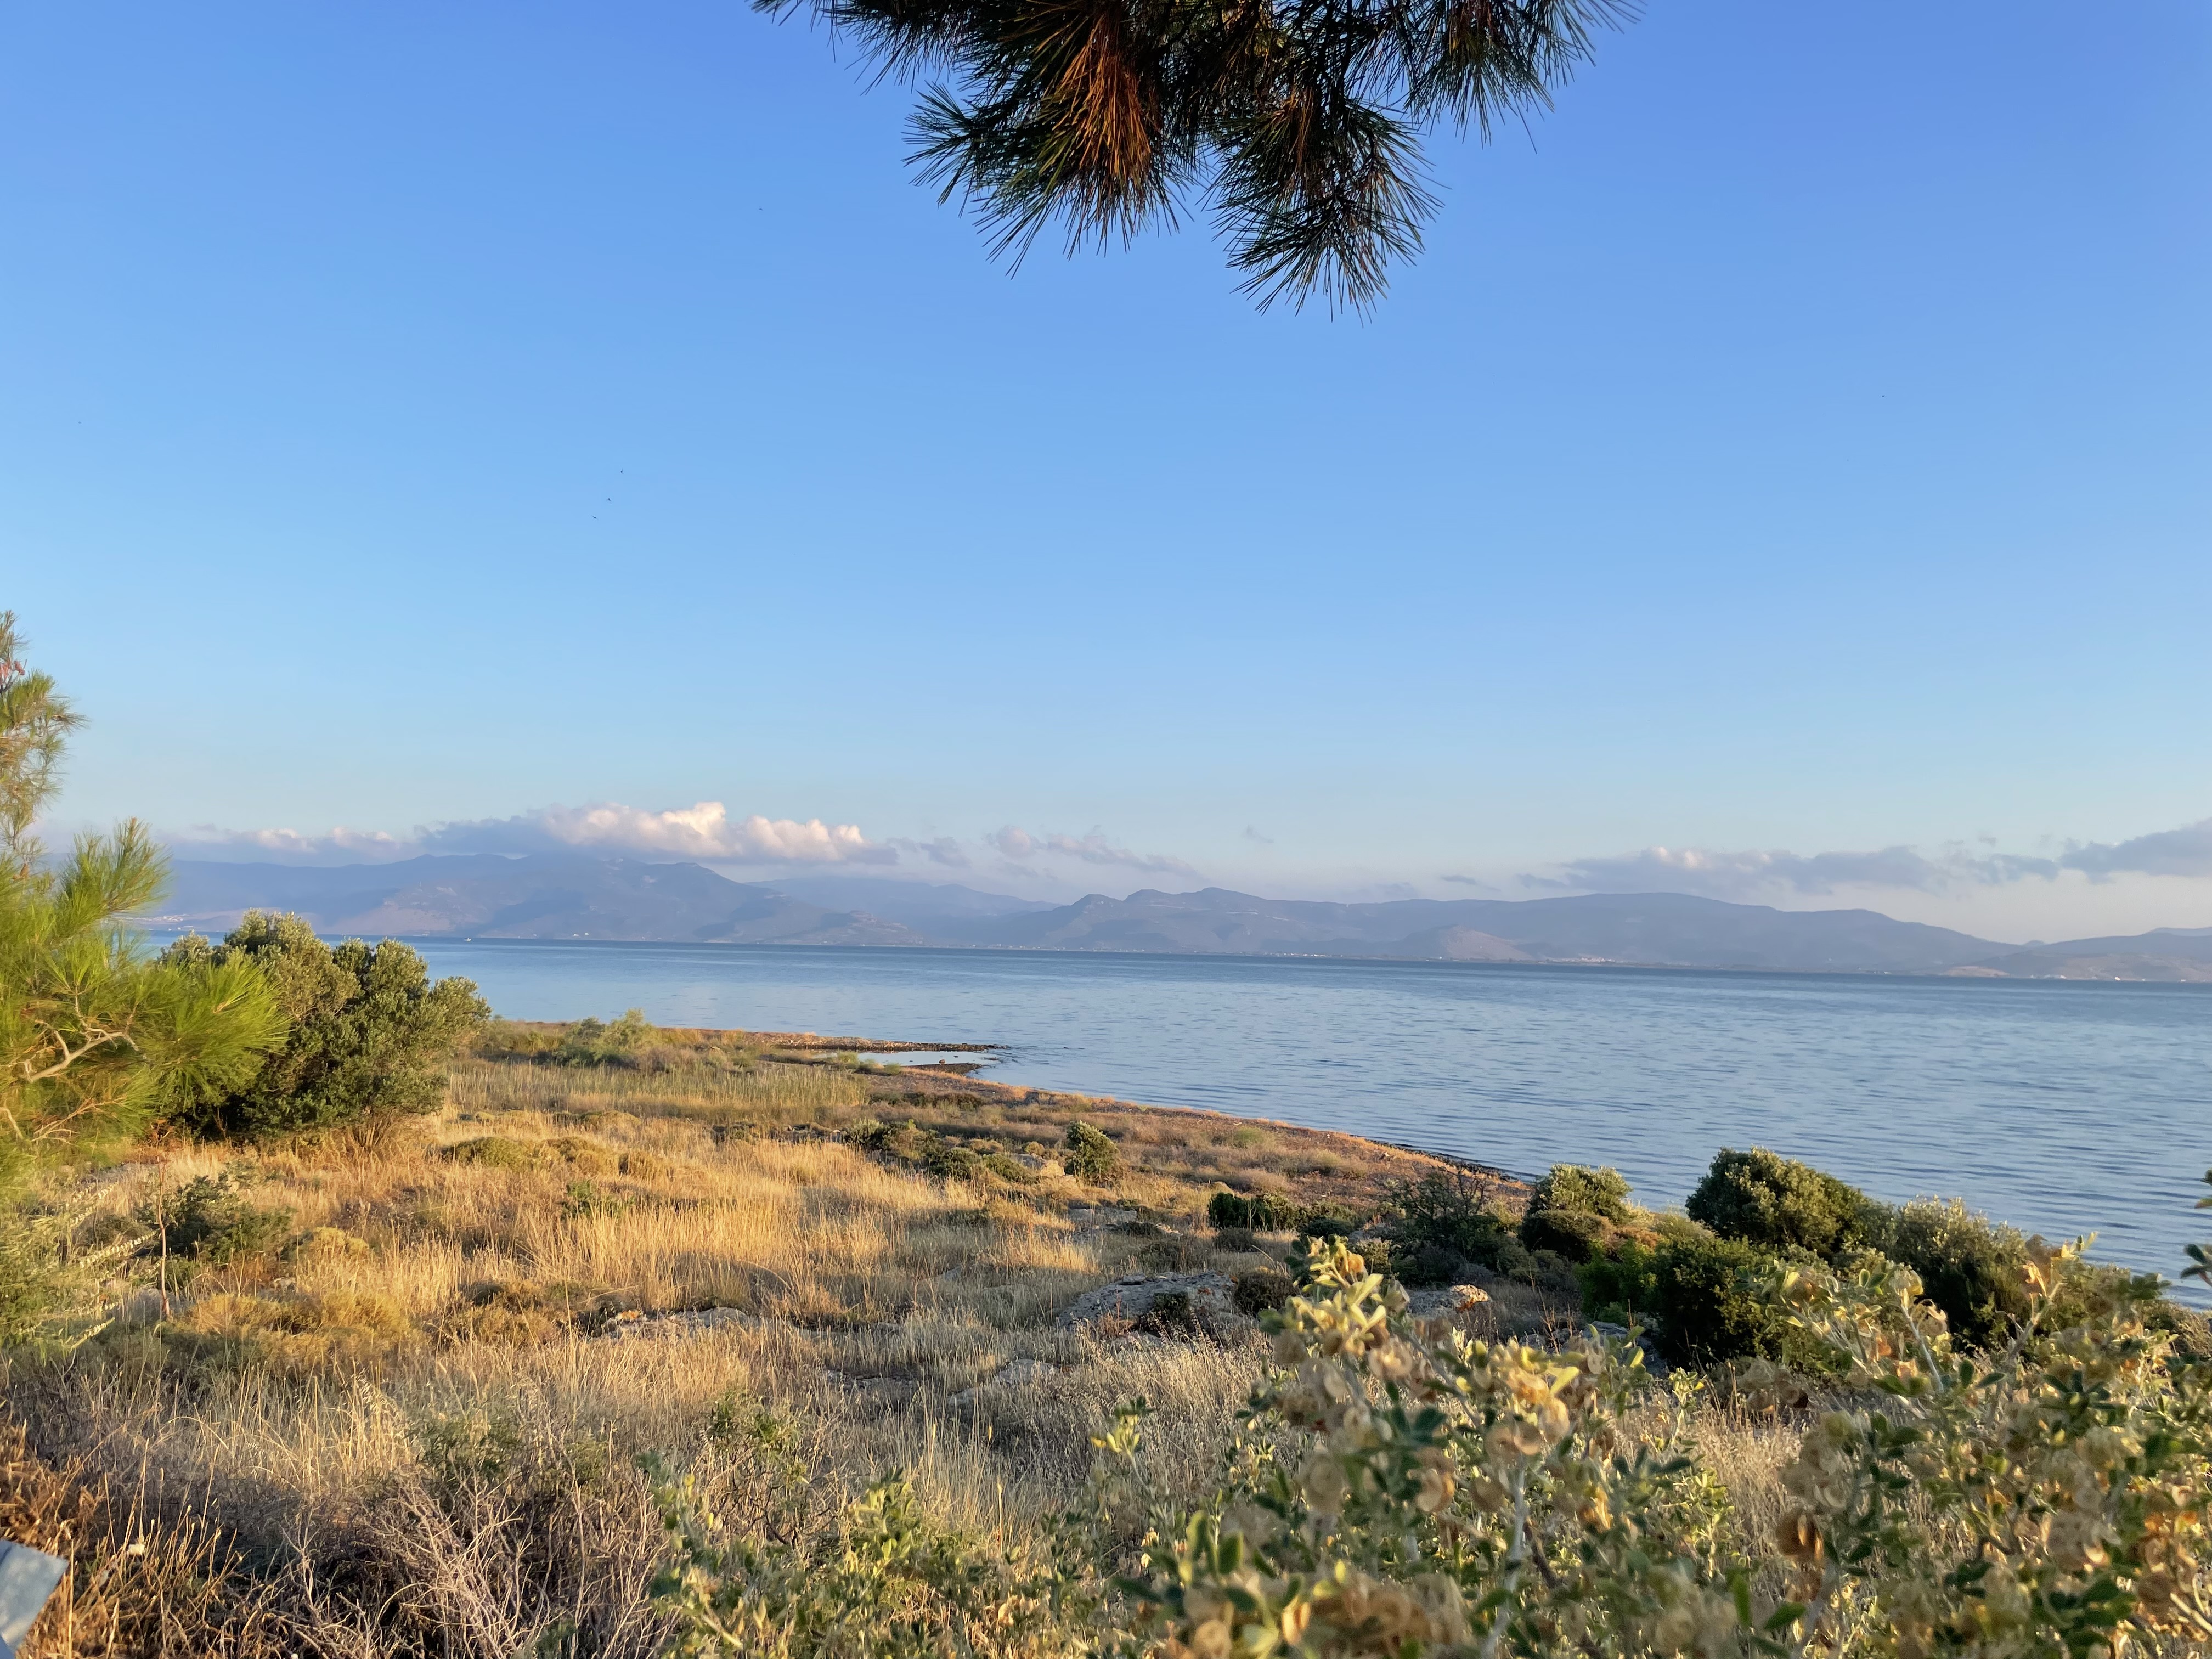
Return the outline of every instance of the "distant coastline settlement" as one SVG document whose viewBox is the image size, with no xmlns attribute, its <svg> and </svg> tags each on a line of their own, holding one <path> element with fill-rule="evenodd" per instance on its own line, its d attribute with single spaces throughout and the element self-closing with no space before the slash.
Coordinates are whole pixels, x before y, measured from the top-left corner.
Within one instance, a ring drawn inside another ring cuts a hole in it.
<svg viewBox="0 0 2212 1659">
<path fill-rule="evenodd" d="M 1006 949 L 2020 978 L 2212 983 L 2212 928 L 2161 928 L 2141 934 L 2014 945 L 1861 909 L 1793 911 L 1673 893 L 1347 903 L 1273 899 L 1214 888 L 1179 894 L 1150 890 L 1056 905 L 951 884 L 821 874 L 764 883 L 735 882 L 702 865 L 576 854 L 428 855 L 392 863 L 326 866 L 179 860 L 156 926 L 220 933 L 250 909 L 295 912 L 328 936 Z"/>
</svg>

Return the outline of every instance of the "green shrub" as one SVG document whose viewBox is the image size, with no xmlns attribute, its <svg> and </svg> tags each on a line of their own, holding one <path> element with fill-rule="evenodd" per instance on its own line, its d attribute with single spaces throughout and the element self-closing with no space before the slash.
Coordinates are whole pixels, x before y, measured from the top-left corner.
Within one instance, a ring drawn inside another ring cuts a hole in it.
<svg viewBox="0 0 2212 1659">
<path fill-rule="evenodd" d="M 1774 1255 L 1741 1238 L 1684 1236 L 1664 1240 L 1651 1259 L 1652 1290 L 1658 1313 L 1656 1334 L 1662 1355 L 1673 1364 L 1705 1366 L 1751 1357 L 1771 1357 L 1780 1352 L 1784 1316 L 1761 1287 L 1778 1266 Z"/>
<path fill-rule="evenodd" d="M 1600 1214 L 1577 1210 L 1534 1207 L 1523 1217 L 1519 1231 L 1520 1241 L 1532 1251 L 1550 1251 L 1577 1265 L 1605 1255 L 1614 1230 L 1611 1223 Z"/>
<path fill-rule="evenodd" d="M 1346 1251 L 1312 1263 L 1303 1291 L 1268 1322 L 1279 1367 L 1255 1390 L 1223 1486 L 1188 1507 L 1155 1510 L 1129 1593 L 1152 1620 L 1142 1650 L 1211 1659 L 1291 1654 L 1354 1659 L 1857 1656 L 2041 1659 L 2203 1652 L 2212 1576 L 2212 1370 L 2174 1361 L 2144 1328 L 2153 1282 L 2086 1302 L 2080 1322 L 2063 1325 L 2056 1297 L 2073 1264 L 2037 1241 L 2022 1271 L 2032 1308 L 2020 1340 L 1988 1356 L 1964 1356 L 1905 1272 L 1883 1262 L 1840 1279 L 1823 1267 L 1768 1275 L 1760 1288 L 1820 1370 L 1856 1381 L 1797 1423 L 1797 1456 L 1777 1472 L 1779 1503 L 1747 1528 L 1682 1398 L 1654 1412 L 1639 1354 L 1625 1344 L 1484 1342 L 1419 1322 Z M 1745 1397 L 1767 1406 L 1802 1400 L 1802 1380 L 1757 1362 L 1742 1368 Z M 1712 1263 L 1758 1259 L 1748 1241 L 1706 1239 Z M 1678 1231 L 1656 1254 L 1682 1255 L 1698 1239 Z M 1133 1449 L 1127 1413 L 1109 1449 Z"/>
<path fill-rule="evenodd" d="M 1036 1178 L 1034 1173 L 1008 1153 L 999 1152 L 988 1154 L 983 1160 L 983 1166 L 999 1178 L 1012 1184 L 1031 1184 Z"/>
<path fill-rule="evenodd" d="M 1535 1185 L 1529 1205 L 1530 1211 L 1553 1210 L 1590 1214 L 1617 1224 L 1631 1219 L 1632 1209 L 1626 1201 L 1632 1187 L 1624 1176 L 1610 1166 L 1596 1169 L 1564 1164 L 1554 1165 Z"/>
<path fill-rule="evenodd" d="M 599 1218 L 618 1218 L 630 1207 L 632 1200 L 611 1195 L 604 1192 L 592 1182 L 584 1181 L 568 1184 L 560 1212 L 564 1218 L 573 1220 Z"/>
<path fill-rule="evenodd" d="M 654 1028 L 646 1020 L 641 1009 L 632 1008 L 614 1022 L 605 1023 L 589 1017 L 567 1026 L 550 1057 L 554 1063 L 575 1066 L 633 1065 L 644 1054 L 655 1036 Z"/>
<path fill-rule="evenodd" d="M 1326 1203 L 1302 1207 L 1293 1224 L 1301 1236 L 1310 1238 L 1343 1238 L 1350 1237 L 1358 1228 L 1358 1221 L 1348 1207 L 1340 1204 Z"/>
<path fill-rule="evenodd" d="M 1395 1276 L 1406 1285 L 1418 1288 L 1456 1284 L 1468 1273 L 1469 1266 L 1466 1259 L 1447 1247 L 1433 1243 L 1425 1243 L 1413 1246 L 1394 1261 Z"/>
<path fill-rule="evenodd" d="M 331 947 L 297 915 L 249 911 L 218 948 L 197 935 L 179 941 L 164 954 L 163 962 L 207 970 L 241 961 L 257 967 L 292 1026 L 283 1048 L 271 1054 L 248 1083 L 199 1089 L 183 1101 L 181 1116 L 202 1132 L 262 1136 L 341 1127 L 369 1119 L 423 1115 L 438 1109 L 445 1100 L 447 1062 L 489 1020 L 489 1010 L 471 981 L 456 976 L 432 983 L 422 957 L 405 945 L 388 939 L 373 947 L 357 939 Z"/>
<path fill-rule="evenodd" d="M 1063 1166 L 1068 1174 L 1087 1181 L 1101 1183 L 1111 1178 L 1121 1167 L 1118 1147 L 1103 1132 L 1079 1119 L 1070 1121 L 1064 1141 Z"/>
<path fill-rule="evenodd" d="M 1208 1204 L 1208 1222 L 1216 1228 L 1241 1229 L 1251 1231 L 1280 1231 L 1298 1226 L 1302 1215 L 1299 1206 L 1279 1194 L 1262 1190 L 1248 1195 L 1224 1191 L 1212 1194 Z"/>
<path fill-rule="evenodd" d="M 291 1234 L 294 1212 L 288 1208 L 256 1206 L 245 1200 L 234 1176 L 228 1172 L 198 1177 L 143 1210 L 142 1219 L 166 1233 L 168 1253 L 215 1267 L 276 1249 Z"/>
<path fill-rule="evenodd" d="M 1237 1276 L 1232 1288 L 1232 1303 L 1240 1311 L 1256 1318 L 1261 1313 L 1282 1308 L 1293 1292 L 1294 1286 L 1290 1276 L 1280 1269 L 1270 1267 L 1251 1269 Z"/>
<path fill-rule="evenodd" d="M 1960 1201 L 1922 1199 L 1896 1209 L 1879 1247 L 1885 1256 L 1910 1267 L 1920 1277 L 1923 1295 L 1945 1314 L 1954 1336 L 1965 1346 L 1983 1349 L 2006 1339 L 2031 1304 L 2021 1273 L 2029 1258 L 2027 1242 L 2018 1231 L 1970 1211 Z"/>
<path fill-rule="evenodd" d="M 439 1155 L 447 1161 L 455 1164 L 516 1171 L 538 1169 L 550 1160 L 543 1145 L 497 1135 L 475 1137 L 442 1148 Z"/>
<path fill-rule="evenodd" d="M 1856 1188 L 1810 1167 L 1758 1147 L 1747 1152 L 1722 1151 L 1686 1204 L 1688 1215 L 1723 1238 L 1741 1241 L 1771 1251 L 1796 1249 L 1826 1258 L 1854 1245 L 1869 1242 L 1869 1232 L 1879 1231 L 1881 1209 Z"/>
<path fill-rule="evenodd" d="M 1463 1178 L 1434 1170 L 1413 1183 L 1401 1183 L 1393 1189 L 1392 1200 L 1398 1214 L 1392 1229 L 1393 1237 L 1410 1248 L 1431 1244 L 1484 1266 L 1496 1267 L 1510 1236 L 1505 1219 L 1487 1206 L 1482 1188 L 1470 1191 Z"/>
<path fill-rule="evenodd" d="M 941 1180 L 973 1180 L 984 1167 L 982 1158 L 970 1149 L 954 1145 L 938 1135 L 931 1134 L 921 1149 L 921 1164 L 925 1173 Z"/>
<path fill-rule="evenodd" d="M 1597 1255 L 1583 1265 L 1577 1274 L 1583 1312 L 1590 1318 L 1623 1324 L 1656 1325 L 1660 1306 L 1656 1254 L 1632 1241 L 1623 1241 L 1612 1254 Z"/>
</svg>

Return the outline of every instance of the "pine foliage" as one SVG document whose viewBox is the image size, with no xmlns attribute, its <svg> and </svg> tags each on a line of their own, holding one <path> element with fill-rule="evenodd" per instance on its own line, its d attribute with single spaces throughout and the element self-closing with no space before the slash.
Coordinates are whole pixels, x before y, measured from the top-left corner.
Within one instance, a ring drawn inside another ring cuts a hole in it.
<svg viewBox="0 0 2212 1659">
<path fill-rule="evenodd" d="M 228 1086 L 251 1076 L 285 1036 L 286 1019 L 251 964 L 158 962 L 130 921 L 151 907 L 164 885 L 164 859 L 144 825 L 128 821 L 110 836 L 82 836 L 57 868 L 43 866 L 31 825 L 58 786 L 63 741 L 77 720 L 46 677 L 23 668 L 13 613 L 0 613 L 0 830 L 7 862 L 0 867 L 0 1186 L 18 1180 L 33 1166 L 128 1135 L 197 1092 Z"/>
<path fill-rule="evenodd" d="M 1631 0 L 1297 0 L 1271 7 L 1231 0 L 811 0 L 814 15 L 861 47 L 887 76 L 930 76 L 913 124 L 915 162 L 943 197 L 975 204 L 999 253 L 1021 253 L 1050 224 L 1061 225 L 1071 249 L 1176 224 L 1186 213 L 1208 216 L 1229 246 L 1231 264 L 1263 307 L 1280 297 L 1366 308 L 1383 293 L 1389 263 L 1414 254 L 1436 200 L 1425 179 L 1423 137 L 1441 123 L 1480 133 L 1549 106 L 1554 89 L 1592 55 L 1594 33 L 1632 17 Z M 758 9 L 787 15 L 801 0 L 754 0 Z"/>
</svg>

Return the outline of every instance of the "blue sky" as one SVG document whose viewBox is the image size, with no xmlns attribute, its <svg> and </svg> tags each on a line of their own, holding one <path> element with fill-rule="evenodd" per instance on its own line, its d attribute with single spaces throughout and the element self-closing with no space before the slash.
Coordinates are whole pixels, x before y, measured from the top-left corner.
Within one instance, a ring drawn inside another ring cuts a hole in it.
<svg viewBox="0 0 2212 1659">
<path fill-rule="evenodd" d="M 2212 14 L 2185 0 L 2103 8 L 1961 3 L 1883 31 L 1848 9 L 1725 3 L 1652 9 L 1527 134 L 1431 145 L 1443 210 L 1371 319 L 1251 309 L 1203 228 L 1070 261 L 1042 246 L 1012 275 L 902 164 L 908 100 L 802 21 L 778 27 L 733 4 L 14 8 L 0 17 L 0 593 L 89 716 L 58 823 L 137 817 L 241 857 L 285 830 L 313 857 L 332 826 L 455 846 L 531 830 L 629 846 L 772 870 L 793 854 L 1048 895 L 1209 880 L 1287 893 L 1524 891 L 1518 880 L 1675 885 L 1795 905 L 1857 902 L 2012 938 L 2212 921 Z"/>
</svg>

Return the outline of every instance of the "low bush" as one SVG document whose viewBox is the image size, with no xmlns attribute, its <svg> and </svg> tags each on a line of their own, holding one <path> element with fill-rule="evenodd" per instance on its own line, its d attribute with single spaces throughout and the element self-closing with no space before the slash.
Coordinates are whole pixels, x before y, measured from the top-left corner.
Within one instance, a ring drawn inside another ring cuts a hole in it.
<svg viewBox="0 0 2212 1659">
<path fill-rule="evenodd" d="M 1436 1170 L 1411 1183 L 1401 1183 L 1392 1191 L 1392 1202 L 1397 1212 L 1390 1231 L 1395 1240 L 1413 1249 L 1427 1244 L 1486 1267 L 1498 1267 L 1502 1248 L 1511 1241 L 1506 1220 L 1487 1206 L 1487 1187 L 1479 1183 L 1471 1186 L 1463 1176 Z"/>
<path fill-rule="evenodd" d="M 156 1195 L 143 1205 L 140 1219 L 165 1237 L 167 1253 L 207 1266 L 220 1267 L 273 1251 L 286 1241 L 292 1231 L 293 1212 L 282 1206 L 256 1206 L 246 1198 L 231 1172 L 198 1177 L 174 1193 Z"/>
<path fill-rule="evenodd" d="M 1104 1182 L 1115 1176 L 1121 1168 L 1121 1156 L 1114 1141 L 1102 1131 L 1078 1118 L 1069 1123 L 1064 1140 L 1063 1165 L 1067 1174 L 1091 1182 Z"/>
<path fill-rule="evenodd" d="M 1759 1147 L 1747 1152 L 1722 1151 L 1685 1204 L 1688 1215 L 1723 1238 L 1740 1241 L 1769 1250 L 1798 1249 L 1826 1259 L 1851 1246 L 1874 1243 L 1869 1233 L 1881 1231 L 1881 1208 L 1857 1189 L 1817 1170 Z"/>
<path fill-rule="evenodd" d="M 568 1183 L 559 1211 L 563 1218 L 570 1220 L 618 1218 L 630 1209 L 635 1200 L 605 1193 L 591 1181 Z"/>
<path fill-rule="evenodd" d="M 442 1148 L 439 1155 L 447 1161 L 459 1164 L 522 1172 L 543 1167 L 551 1160 L 544 1145 L 498 1135 L 487 1135 L 472 1138 Z"/>
<path fill-rule="evenodd" d="M 955 1145 L 933 1133 L 921 1148 L 920 1163 L 925 1173 L 942 1180 L 973 1180 L 984 1167 L 983 1158 L 970 1149 Z"/>
<path fill-rule="evenodd" d="M 1164 1291 L 1153 1297 L 1147 1310 L 1135 1322 L 1136 1328 L 1149 1334 L 1175 1337 L 1188 1337 L 1205 1334 L 1205 1319 L 1189 1291 Z"/>
<path fill-rule="evenodd" d="M 1280 1269 L 1270 1267 L 1252 1269 L 1237 1275 L 1232 1290 L 1232 1304 L 1241 1311 L 1255 1318 L 1263 1312 L 1282 1308 L 1293 1292 L 1294 1285 L 1289 1275 Z"/>
<path fill-rule="evenodd" d="M 1632 1210 L 1626 1200 L 1632 1189 L 1626 1177 L 1612 1167 L 1597 1168 L 1564 1164 L 1555 1165 L 1534 1185 L 1530 1201 L 1530 1211 L 1554 1210 L 1589 1214 L 1616 1224 L 1630 1220 Z"/>
<path fill-rule="evenodd" d="M 1293 1225 L 1300 1236 L 1310 1238 L 1347 1238 L 1358 1229 L 1358 1221 L 1347 1206 L 1338 1204 L 1325 1203 L 1303 1207 Z"/>
<path fill-rule="evenodd" d="M 1299 1206 L 1281 1195 L 1265 1190 L 1246 1194 L 1224 1191 L 1212 1194 L 1208 1203 L 1208 1222 L 1218 1230 L 1226 1228 L 1255 1232 L 1288 1231 L 1298 1225 L 1303 1215 Z"/>
<path fill-rule="evenodd" d="M 1611 1223 L 1598 1214 L 1582 1211 L 1547 1208 L 1530 1210 L 1522 1218 L 1519 1230 L 1520 1241 L 1532 1251 L 1549 1251 L 1572 1263 L 1585 1263 L 1606 1255 L 1614 1231 Z"/>
<path fill-rule="evenodd" d="M 1394 1260 L 1394 1272 L 1401 1283 L 1416 1287 L 1431 1287 L 1458 1283 L 1469 1273 L 1470 1265 L 1463 1256 L 1443 1245 L 1430 1242 L 1415 1245 Z"/>
<path fill-rule="evenodd" d="M 1215 1243 L 1222 1250 L 1241 1253 L 1255 1251 L 1260 1248 L 1254 1230 L 1241 1225 L 1216 1227 Z"/>
<path fill-rule="evenodd" d="M 368 1120 L 419 1115 L 437 1110 L 446 1098 L 446 1065 L 485 1024 L 490 1011 L 471 981 L 457 977 L 432 982 L 422 958 L 409 946 L 389 939 L 373 947 L 357 939 L 329 946 L 297 915 L 249 911 L 218 947 L 196 934 L 179 940 L 163 954 L 166 963 L 208 969 L 246 962 L 258 969 L 291 1026 L 283 1047 L 270 1055 L 249 1080 L 190 1091 L 180 1115 L 202 1133 L 263 1136 L 340 1129 Z"/>
<path fill-rule="evenodd" d="M 1663 1242 L 1650 1258 L 1651 1291 L 1658 1316 L 1655 1334 L 1662 1356 L 1672 1364 L 1706 1366 L 1752 1357 L 1774 1357 L 1782 1352 L 1783 1315 L 1761 1286 L 1779 1266 L 1776 1256 L 1740 1238 L 1680 1234 Z"/>
<path fill-rule="evenodd" d="M 230 1294 L 205 1297 L 173 1320 L 156 1328 L 160 1340 L 199 1366 L 220 1370 L 264 1367 L 287 1376 L 303 1376 L 331 1369 L 353 1369 L 414 1341 L 419 1334 L 397 1302 L 373 1292 L 333 1291 L 282 1298 Z"/>
<path fill-rule="evenodd" d="M 586 1176 L 601 1176 L 614 1174 L 620 1165 L 617 1156 L 601 1144 L 574 1136 L 555 1136 L 543 1143 L 546 1151 L 577 1173 Z"/>
<path fill-rule="evenodd" d="M 2085 1302 L 2079 1322 L 2060 1324 L 2055 1296 L 2073 1276 L 2069 1256 L 2037 1241 L 2021 1276 L 2031 1307 L 2018 1340 L 1986 1360 L 1961 1354 L 1910 1271 L 1884 1262 L 1852 1274 L 1768 1270 L 1758 1291 L 1767 1316 L 1857 1391 L 1803 1425 L 1796 1459 L 1780 1472 L 1783 1506 L 1759 1528 L 1782 1560 L 1747 1538 L 1683 1409 L 1652 1395 L 1635 1348 L 1584 1339 L 1547 1349 L 1480 1341 L 1411 1319 L 1405 1300 L 1340 1248 L 1272 1321 L 1278 1370 L 1261 1386 L 1223 1488 L 1188 1510 L 1154 1510 L 1133 1597 L 1155 1617 L 1151 1650 L 1186 1656 L 1327 1655 L 1331 1659 L 1682 1655 L 2051 1659 L 2201 1652 L 2212 1632 L 2212 1370 L 2175 1362 L 2144 1323 L 2156 1285 L 2131 1280 Z M 1748 1272 L 1762 1253 L 1741 1238 L 1710 1238 L 1705 1263 Z M 1751 1383 L 1802 1399 L 1791 1378 L 1752 1365 Z M 1678 1232 L 1656 1252 L 1682 1265 L 1695 1240 Z M 1134 1449 L 1128 1414 L 1109 1447 Z"/>
<path fill-rule="evenodd" d="M 903 1126 L 897 1126 L 872 1118 L 858 1120 L 846 1128 L 844 1137 L 848 1143 L 866 1152 L 880 1153 L 893 1150 L 903 1133 L 915 1128 L 911 1121 Z"/>
<path fill-rule="evenodd" d="M 1590 1318 L 1621 1324 L 1654 1327 L 1660 1314 L 1659 1283 L 1656 1253 L 1632 1241 L 1625 1241 L 1610 1255 L 1595 1255 L 1579 1267 L 1577 1277 L 1583 1312 Z"/>
<path fill-rule="evenodd" d="M 1958 1202 L 1923 1199 L 1907 1203 L 1893 1212 L 1877 1246 L 1883 1256 L 1911 1268 L 1920 1279 L 1925 1297 L 1945 1314 L 1954 1336 L 1969 1347 L 1985 1348 L 2007 1338 L 2029 1308 L 2021 1274 L 2028 1257 L 2028 1241 L 2014 1228 L 1995 1224 Z"/>
<path fill-rule="evenodd" d="M 283 1247 L 283 1258 L 289 1262 L 317 1262 L 366 1261 L 374 1255 L 369 1242 L 336 1226 L 319 1226 L 291 1240 Z"/>
<path fill-rule="evenodd" d="M 611 1024 L 588 1018 L 567 1026 L 550 1057 L 555 1064 L 578 1066 L 631 1065 L 636 1061 L 657 1035 L 641 1009 L 632 1008 Z"/>
</svg>

